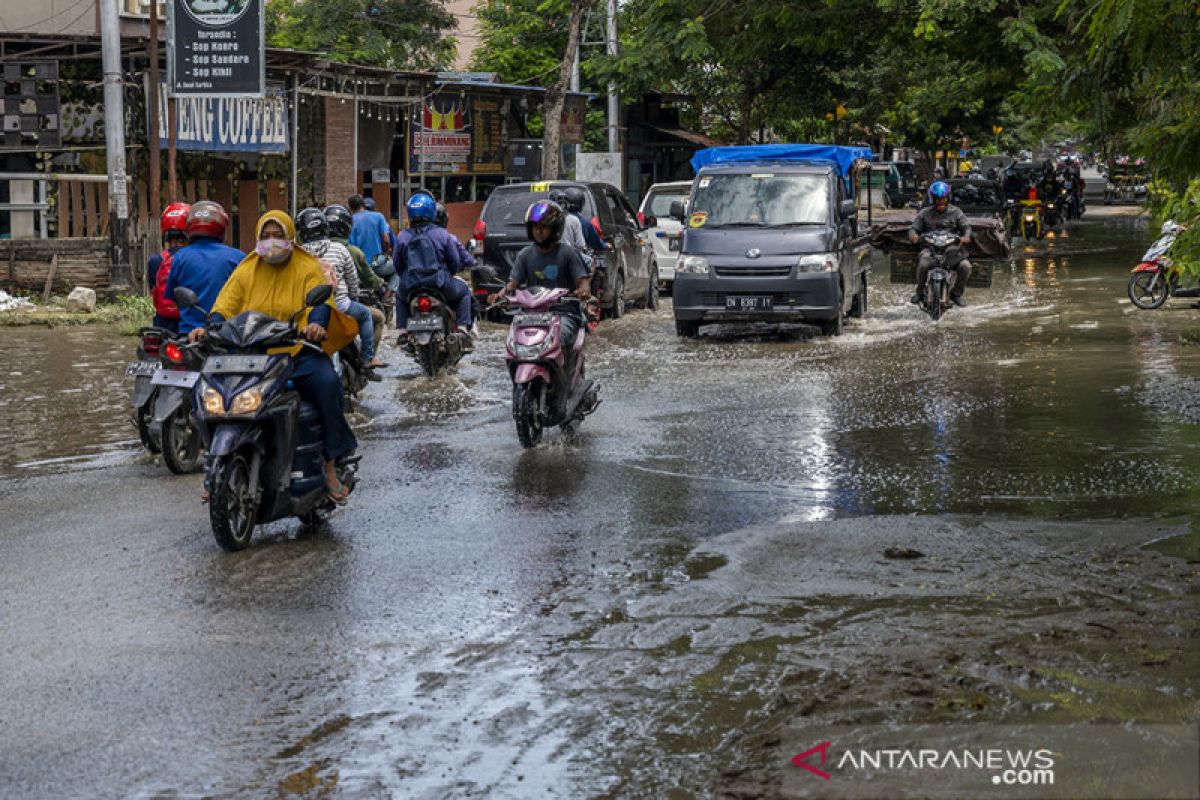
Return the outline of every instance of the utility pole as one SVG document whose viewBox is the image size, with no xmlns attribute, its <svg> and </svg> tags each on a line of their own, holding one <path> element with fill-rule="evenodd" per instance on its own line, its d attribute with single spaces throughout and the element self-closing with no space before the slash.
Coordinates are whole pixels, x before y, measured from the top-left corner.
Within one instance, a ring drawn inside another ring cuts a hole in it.
<svg viewBox="0 0 1200 800">
<path fill-rule="evenodd" d="M 128 192 L 124 132 L 123 75 L 120 58 L 120 37 L 118 7 L 119 0 L 100 0 L 100 24 L 102 36 L 102 53 L 105 133 L 109 192 L 111 254 L 112 258 L 111 283 L 113 287 L 128 287 L 130 280 L 128 229 Z"/>
<path fill-rule="evenodd" d="M 612 154 L 619 151 L 619 112 L 618 97 L 615 83 L 610 81 L 608 87 L 608 149 Z M 612 57 L 617 56 L 616 0 L 607 0 L 607 36 L 607 54 Z"/>
<path fill-rule="evenodd" d="M 148 218 L 152 229 L 161 212 L 161 172 L 159 138 L 160 122 L 158 25 L 158 0 L 150 0 L 149 35 L 148 53 L 149 61 L 149 117 L 150 123 L 148 137 L 149 175 L 149 210 Z"/>
</svg>

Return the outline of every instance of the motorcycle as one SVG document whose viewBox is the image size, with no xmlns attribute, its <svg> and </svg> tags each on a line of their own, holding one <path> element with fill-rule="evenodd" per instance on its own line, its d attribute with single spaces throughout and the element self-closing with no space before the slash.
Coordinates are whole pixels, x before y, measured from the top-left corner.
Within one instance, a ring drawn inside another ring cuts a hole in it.
<svg viewBox="0 0 1200 800">
<path fill-rule="evenodd" d="M 303 339 L 295 323 L 304 309 L 300 309 L 286 323 L 252 310 L 210 328 L 203 343 L 206 356 L 195 391 L 198 406 L 197 423 L 208 451 L 205 461 L 205 487 L 209 494 L 209 514 L 214 537 L 222 549 L 237 551 L 249 545 L 255 526 L 295 515 L 307 527 L 317 527 L 336 505 L 326 492 L 321 423 L 317 408 L 303 401 L 289 383 L 294 361 L 287 353 L 269 354 L 269 350 L 302 342 L 304 347 L 320 349 Z M 359 456 L 340 459 L 336 466 L 338 480 L 353 492 Z M 306 309 L 326 303 L 333 290 L 328 284 L 313 288 L 305 298 Z M 182 309 L 197 304 L 195 293 L 180 287 L 174 297 Z"/>
<path fill-rule="evenodd" d="M 152 454 L 161 454 L 168 469 L 175 474 L 184 474 L 196 471 L 200 466 L 203 453 L 201 438 L 192 418 L 192 389 L 197 381 L 202 360 L 193 347 L 164 329 L 144 328 L 140 330 L 139 360 L 128 365 L 126 373 L 135 377 L 133 400 L 134 418 L 143 445 Z"/>
<path fill-rule="evenodd" d="M 1041 239 L 1044 234 L 1044 215 L 1042 202 L 1035 197 L 1020 200 L 1019 230 L 1022 237 L 1027 240 Z"/>
<path fill-rule="evenodd" d="M 351 342 L 338 351 L 334 360 L 335 371 L 341 381 L 347 410 L 351 408 L 361 399 L 361 395 L 369 380 L 363 363 L 360 346 L 356 340 Z"/>
<path fill-rule="evenodd" d="M 433 378 L 442 370 L 454 366 L 469 349 L 469 334 L 458 329 L 454 309 L 449 306 L 440 292 L 432 288 L 420 287 L 410 291 L 408 298 L 409 308 L 408 330 L 409 342 L 414 356 L 428 377 Z"/>
<path fill-rule="evenodd" d="M 933 264 L 928 272 L 924 289 L 920 297 L 920 307 L 936 322 L 942 315 L 951 305 L 950 297 L 957 277 L 952 264 L 947 263 L 949 250 L 960 245 L 960 237 L 953 232 L 942 230 L 928 232 L 922 235 L 920 241 L 929 251 L 933 259 Z"/>
<path fill-rule="evenodd" d="M 581 326 L 572 342 L 562 342 L 562 317 L 566 314 L 581 314 L 582 304 L 564 289 L 538 288 L 517 291 L 509 308 L 515 313 L 506 342 L 506 361 L 513 384 L 513 415 L 520 444 L 527 448 L 537 445 L 545 428 L 559 426 L 566 431 L 597 409 L 599 386 L 585 376 L 583 349 L 586 334 Z"/>
<path fill-rule="evenodd" d="M 1167 221 L 1162 228 L 1160 237 L 1143 256 L 1139 264 L 1133 268 L 1127 291 L 1130 301 L 1137 307 L 1144 310 L 1158 309 L 1172 296 L 1183 298 L 1200 297 L 1200 287 L 1180 287 L 1181 273 L 1167 254 L 1182 227 L 1172 221 Z"/>
</svg>

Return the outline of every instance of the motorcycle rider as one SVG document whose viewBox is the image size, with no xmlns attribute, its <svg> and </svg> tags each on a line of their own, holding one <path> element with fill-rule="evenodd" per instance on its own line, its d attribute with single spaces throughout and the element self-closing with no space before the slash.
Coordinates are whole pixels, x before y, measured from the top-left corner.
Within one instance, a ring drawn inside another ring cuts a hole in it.
<svg viewBox="0 0 1200 800">
<path fill-rule="evenodd" d="M 344 246 L 349 253 L 354 263 L 360 287 L 382 296 L 384 286 L 383 282 L 371 269 L 362 251 L 347 240 L 352 227 L 352 216 L 345 206 L 335 204 L 326 207 L 324 211 L 329 239 Z M 374 351 L 378 354 L 386 318 L 383 311 L 373 306 L 367 306 L 371 313 L 375 333 L 374 338 Z"/>
<path fill-rule="evenodd" d="M 303 249 L 294 247 L 295 229 L 292 219 L 283 211 L 269 211 L 260 218 L 256 231 L 258 241 L 254 253 L 246 257 L 217 297 L 208 324 L 219 322 L 251 310 L 286 321 L 296 311 L 305 307 L 305 295 L 312 289 L 328 282 L 319 260 Z M 338 479 L 335 469 L 336 460 L 354 451 L 358 445 L 344 414 L 341 385 L 328 355 L 297 344 L 290 352 L 294 360 L 291 380 L 302 399 L 317 407 L 322 424 L 327 494 L 336 502 L 343 502 L 350 491 Z M 332 296 L 327 303 L 307 311 L 301 316 L 300 329 L 305 339 L 316 344 L 326 339 L 330 318 L 335 311 Z M 189 341 L 200 341 L 206 336 L 206 329 L 202 326 L 190 331 Z"/>
<path fill-rule="evenodd" d="M 586 248 L 579 252 L 584 253 L 588 250 L 598 253 L 606 251 L 608 246 L 591 222 L 584 217 L 583 212 L 585 197 L 584 189 L 577 186 L 569 186 L 562 189 L 563 202 L 562 206 L 567 213 L 579 221 Z"/>
<path fill-rule="evenodd" d="M 401 339 L 407 339 L 408 293 L 414 289 L 425 287 L 437 289 L 448 303 L 455 307 L 457 327 L 468 336 L 463 350 L 468 353 L 472 348 L 471 292 L 466 282 L 453 279 L 454 275 L 465 267 L 459 253 L 461 245 L 448 231 L 436 225 L 436 201 L 428 193 L 416 193 L 405 203 L 410 227 L 397 235 L 397 245 L 393 256 L 395 269 L 401 280 L 401 291 L 397 294 L 396 311 L 396 323 Z"/>
<path fill-rule="evenodd" d="M 950 204 L 950 186 L 942 181 L 937 181 L 930 186 L 928 192 L 929 204 L 918 213 L 909 232 L 909 240 L 916 245 L 923 233 L 939 230 L 949 230 L 959 235 L 961 245 L 965 246 L 971 241 L 971 231 L 964 213 L 957 207 Z M 952 267 L 957 275 L 950 299 L 958 307 L 967 307 L 962 295 L 971 272 L 971 266 L 963 251 L 951 251 L 951 257 L 956 254 L 963 256 Z M 921 251 L 918 259 L 917 288 L 910 300 L 913 304 L 919 304 L 924 291 L 925 282 L 934 262 L 931 252 L 926 248 Z M 947 266 L 952 266 L 948 257 Z"/>
<path fill-rule="evenodd" d="M 358 274 L 351 255 L 345 247 L 329 238 L 324 212 L 316 208 L 305 208 L 296 216 L 297 241 L 307 252 L 333 268 L 335 279 L 335 308 L 356 320 L 360 333 L 364 374 L 370 380 L 382 380 L 374 371 L 387 365 L 375 355 L 375 344 L 377 340 L 374 329 L 374 320 L 369 308 L 351 299 L 357 296 L 359 288 Z"/>
<path fill-rule="evenodd" d="M 352 215 L 352 228 L 349 240 L 362 251 L 370 264 L 380 254 L 393 255 L 391 231 L 386 219 L 381 213 L 366 208 L 364 199 L 359 193 L 348 198 L 348 205 Z"/>
<path fill-rule="evenodd" d="M 457 237 L 451 234 L 451 238 L 456 246 L 464 270 L 473 269 L 476 265 L 476 261 L 470 252 Z M 449 219 L 448 212 L 443 203 L 439 201 L 436 205 L 435 219 L 434 224 L 438 227 L 448 231 Z M 459 275 L 455 275 L 455 280 L 462 281 L 467 288 L 472 305 L 471 312 L 472 326 L 471 331 L 474 336 L 477 332 L 477 327 L 474 322 L 480 315 L 474 304 L 474 298 L 470 291 L 470 283 Z"/>
<path fill-rule="evenodd" d="M 180 312 L 173 299 L 165 295 L 165 291 L 174 255 L 187 244 L 187 217 L 191 206 L 180 201 L 167 206 L 160 217 L 160 228 L 164 248 L 160 253 L 152 255 L 148 260 L 147 271 L 147 283 L 156 311 L 152 324 L 156 327 L 167 329 L 173 333 L 178 333 Z"/>
<path fill-rule="evenodd" d="M 591 276 L 579 252 L 572 246 L 562 241 L 567 214 L 556 202 L 547 200 L 534 202 L 526 212 L 526 231 L 531 243 L 521 250 L 514 262 L 509 280 L 503 290 L 492 295 L 488 301 L 493 304 L 503 297 L 521 288 L 532 286 L 567 289 L 586 304 L 591 295 L 590 284 Z M 586 319 L 577 306 L 572 312 L 561 316 L 561 340 L 566 343 L 573 342 L 581 326 L 586 326 Z M 570 374 L 573 349 L 568 348 L 568 372 Z"/>
<path fill-rule="evenodd" d="M 246 256 L 241 251 L 223 244 L 223 239 L 229 223 L 228 216 L 220 204 L 209 200 L 202 200 L 191 206 L 186 221 L 189 244 L 174 255 L 164 292 L 165 297 L 173 298 L 175 288 L 182 286 L 195 292 L 199 300 L 198 305 L 180 311 L 179 333 L 186 333 L 204 326 L 206 317 L 221 290 L 229 279 L 235 268 Z"/>
</svg>

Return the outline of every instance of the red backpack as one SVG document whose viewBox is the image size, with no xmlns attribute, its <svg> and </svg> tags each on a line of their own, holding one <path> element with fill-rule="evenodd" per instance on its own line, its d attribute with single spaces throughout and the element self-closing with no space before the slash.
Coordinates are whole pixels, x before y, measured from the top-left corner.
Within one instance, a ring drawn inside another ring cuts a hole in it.
<svg viewBox="0 0 1200 800">
<path fill-rule="evenodd" d="M 165 290 L 170 271 L 173 253 L 169 250 L 164 249 L 160 255 L 162 260 L 156 276 L 155 283 L 151 293 L 156 312 L 161 318 L 175 320 L 180 319 L 180 313 L 176 303 L 172 300 L 165 297 Z"/>
</svg>

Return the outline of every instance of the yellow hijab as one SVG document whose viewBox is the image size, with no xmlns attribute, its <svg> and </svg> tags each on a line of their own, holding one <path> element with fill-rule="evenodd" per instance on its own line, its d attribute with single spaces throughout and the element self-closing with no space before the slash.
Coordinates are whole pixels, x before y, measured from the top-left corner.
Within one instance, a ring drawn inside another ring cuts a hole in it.
<svg viewBox="0 0 1200 800">
<path fill-rule="evenodd" d="M 280 265 L 269 264 L 253 251 L 240 262 L 216 300 L 212 310 L 228 319 L 247 310 L 254 310 L 284 320 L 304 305 L 304 297 L 314 287 L 329 283 L 319 260 L 296 244 L 287 262 Z M 331 354 L 347 344 L 357 333 L 357 322 L 336 310 L 332 295 L 327 303 L 332 309 L 327 339 L 322 344 L 322 349 Z M 260 239 L 267 223 L 274 222 L 280 225 L 289 239 L 295 239 L 295 224 L 288 214 L 278 209 L 263 214 L 256 226 L 256 239 Z M 307 322 L 307 310 L 299 323 L 302 328 Z"/>
</svg>

